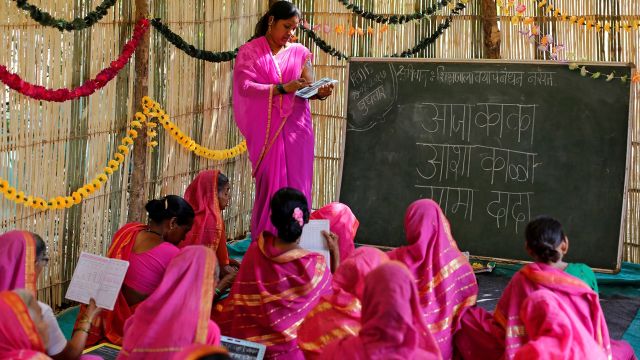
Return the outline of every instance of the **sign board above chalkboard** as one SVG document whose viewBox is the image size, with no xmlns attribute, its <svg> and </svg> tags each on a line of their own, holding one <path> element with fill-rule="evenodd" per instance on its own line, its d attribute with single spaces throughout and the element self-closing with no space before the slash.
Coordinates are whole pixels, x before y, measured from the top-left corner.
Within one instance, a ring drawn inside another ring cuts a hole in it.
<svg viewBox="0 0 640 360">
<path fill-rule="evenodd" d="M 531 260 L 524 248 L 524 228 L 529 220 L 540 214 L 555 216 L 564 224 L 571 245 L 567 261 L 584 262 L 596 268 L 615 271 L 620 267 L 623 214 L 626 201 L 626 170 L 628 166 L 630 90 L 629 83 L 584 77 L 564 64 L 543 62 L 437 61 L 426 59 L 377 59 L 357 58 L 348 63 L 347 126 L 340 194 L 340 200 L 350 206 L 360 221 L 356 242 L 394 248 L 404 244 L 403 215 L 408 205 L 418 198 L 432 198 L 439 203 L 451 223 L 453 234 L 460 248 L 478 257 L 524 261 Z M 604 73 L 630 74 L 632 66 L 627 64 L 595 63 L 588 68 Z"/>
</svg>

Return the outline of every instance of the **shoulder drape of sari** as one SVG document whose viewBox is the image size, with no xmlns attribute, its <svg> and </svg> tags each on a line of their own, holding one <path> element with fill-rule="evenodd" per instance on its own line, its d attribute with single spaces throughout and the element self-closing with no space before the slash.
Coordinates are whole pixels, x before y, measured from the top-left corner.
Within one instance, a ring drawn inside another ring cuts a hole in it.
<svg viewBox="0 0 640 360">
<path fill-rule="evenodd" d="M 191 205 L 194 211 L 195 215 L 194 221 L 191 229 L 179 246 L 184 247 L 190 245 L 203 245 L 212 249 L 216 254 L 218 262 L 221 266 L 229 265 L 229 258 L 226 243 L 226 236 L 224 220 L 219 205 L 217 187 L 219 170 L 208 170 L 198 174 L 187 188 L 184 195 L 185 200 Z"/>
<path fill-rule="evenodd" d="M 404 224 L 408 245 L 397 248 L 388 253 L 390 259 L 399 261 L 407 266 L 416 279 L 420 297 L 420 302 L 426 322 L 440 348 L 443 359 L 451 359 L 453 355 L 453 336 L 459 325 L 460 314 L 467 308 L 475 305 L 478 292 L 477 282 L 471 266 L 468 260 L 459 250 L 451 232 L 449 223 L 437 203 L 431 200 L 424 199 L 413 202 L 407 210 L 405 217 Z"/>
<path fill-rule="evenodd" d="M 92 322 L 86 344 L 87 347 L 105 341 L 118 345 L 122 344 L 123 327 L 126 320 L 133 314 L 135 307 L 129 306 L 121 291 L 118 295 L 113 311 L 103 310 Z M 146 225 L 139 223 L 128 223 L 121 228 L 114 234 L 111 245 L 108 250 L 107 257 L 129 261 L 135 243 L 135 239 L 141 231 L 147 229 Z M 79 322 L 86 310 L 86 306 L 82 305 L 74 329 L 79 328 Z"/>
<path fill-rule="evenodd" d="M 267 346 L 266 359 L 305 359 L 297 345 L 297 331 L 306 314 L 315 306 L 321 296 L 330 292 L 331 274 L 322 255 L 302 249 L 296 249 L 281 253 L 273 246 L 274 236 L 264 232 L 258 239 L 251 244 L 243 260 L 243 264 L 234 283 L 228 300 L 220 311 L 222 319 L 219 323 L 225 335 L 260 343 Z"/>
<path fill-rule="evenodd" d="M 379 266 L 366 277 L 362 305 L 361 329 L 358 335 L 353 335 L 345 337 L 328 345 L 320 356 L 319 359 L 353 359 L 360 360 L 395 359 L 399 360 L 414 359 L 441 359 L 440 351 L 425 322 L 419 302 L 418 291 L 414 283 L 413 277 L 403 264 L 394 261 L 390 261 Z"/>
<path fill-rule="evenodd" d="M 251 232 L 257 236 L 263 231 L 276 232 L 269 220 L 269 201 L 277 190 L 284 187 L 296 188 L 305 194 L 311 209 L 311 186 L 313 174 L 313 162 L 314 140 L 310 110 L 308 101 L 292 94 L 274 94 L 272 85 L 284 83 L 300 78 L 305 61 L 312 59 L 310 51 L 301 44 L 291 44 L 277 55 L 273 56 L 265 37 L 260 37 L 241 46 L 234 66 L 233 83 L 233 103 L 234 117 L 238 127 L 245 138 L 256 184 L 255 197 L 251 223 Z"/>
<path fill-rule="evenodd" d="M 26 231 L 13 230 L 0 235 L 0 291 L 2 291 L 25 288 L 36 295 L 36 278 L 35 265 L 36 255 L 35 240 L 32 234 Z"/>
<path fill-rule="evenodd" d="M 341 264 L 333 275 L 332 288 L 334 293 L 322 296 L 320 302 L 305 318 L 298 331 L 298 344 L 303 351 L 307 360 L 316 359 L 327 344 L 334 341 L 350 335 L 357 335 L 360 330 L 361 303 L 364 290 L 365 276 L 381 264 L 389 260 L 385 253 L 375 248 L 363 246 L 355 250 L 352 255 Z"/>
<path fill-rule="evenodd" d="M 531 293 L 524 302 L 520 310 L 520 317 L 523 322 L 529 341 L 517 350 L 514 357 L 515 360 L 537 359 L 542 360 L 580 360 L 584 359 L 597 360 L 608 360 L 607 355 L 583 326 L 580 320 L 575 318 L 575 313 L 554 292 L 547 290 L 538 290 Z"/>
<path fill-rule="evenodd" d="M 209 319 L 213 299 L 214 283 L 215 255 L 211 249 L 201 246 L 187 246 L 171 261 L 158 288 L 144 301 L 137 307 L 136 311 L 127 321 L 125 325 L 123 347 L 118 359 L 171 359 L 177 353 L 194 344 L 207 344 L 207 338 L 219 343 L 219 335 L 211 337 Z M 213 327 L 215 333 L 218 327 Z"/>
<path fill-rule="evenodd" d="M 18 294 L 11 291 L 1 291 L 0 296 L 0 359 L 7 359 L 21 360 L 32 359 L 51 359 L 44 354 L 45 350 L 41 339 L 34 323 L 30 317 L 28 309 Z"/>
<path fill-rule="evenodd" d="M 337 202 L 332 202 L 311 213 L 310 220 L 317 219 L 326 219 L 330 221 L 330 231 L 338 235 L 340 256 L 341 262 L 345 261 L 355 249 L 354 241 L 359 224 L 359 222 L 351 210 L 347 205 Z"/>
<path fill-rule="evenodd" d="M 611 356 L 611 348 L 608 330 L 599 302 L 598 295 L 584 282 L 549 265 L 538 263 L 532 263 L 525 266 L 515 274 L 501 296 L 494 313 L 494 318 L 503 330 L 500 335 L 504 335 L 505 353 L 505 358 L 510 359 L 514 358 L 519 349 L 529 341 L 521 311 L 526 300 L 535 292 L 539 290 L 548 290 L 554 293 L 565 306 L 567 314 L 575 324 L 585 330 L 583 335 L 588 334 L 607 356 Z"/>
</svg>

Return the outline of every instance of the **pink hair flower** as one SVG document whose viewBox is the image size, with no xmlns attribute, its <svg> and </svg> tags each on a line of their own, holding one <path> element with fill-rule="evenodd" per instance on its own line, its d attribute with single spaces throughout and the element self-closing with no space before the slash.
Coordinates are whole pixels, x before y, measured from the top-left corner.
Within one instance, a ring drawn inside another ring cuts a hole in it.
<svg viewBox="0 0 640 360">
<path fill-rule="evenodd" d="M 296 207 L 293 212 L 293 217 L 299 224 L 302 227 L 304 224 L 303 212 L 302 211 L 299 207 Z"/>
</svg>

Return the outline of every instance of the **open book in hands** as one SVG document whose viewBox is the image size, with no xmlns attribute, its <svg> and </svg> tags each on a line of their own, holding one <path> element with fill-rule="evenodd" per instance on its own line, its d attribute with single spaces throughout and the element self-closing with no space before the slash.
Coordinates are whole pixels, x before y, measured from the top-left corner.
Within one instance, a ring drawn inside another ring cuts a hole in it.
<svg viewBox="0 0 640 360">
<path fill-rule="evenodd" d="M 317 94 L 320 87 L 330 84 L 336 83 L 339 81 L 329 78 L 322 78 L 308 86 L 295 92 L 296 96 L 303 98 L 308 99 Z"/>
<path fill-rule="evenodd" d="M 66 299 L 88 304 L 91 298 L 95 299 L 97 306 L 108 310 L 113 310 L 118 295 L 124 280 L 130 262 L 117 259 L 112 259 L 84 252 L 82 252 L 65 296 Z"/>
</svg>

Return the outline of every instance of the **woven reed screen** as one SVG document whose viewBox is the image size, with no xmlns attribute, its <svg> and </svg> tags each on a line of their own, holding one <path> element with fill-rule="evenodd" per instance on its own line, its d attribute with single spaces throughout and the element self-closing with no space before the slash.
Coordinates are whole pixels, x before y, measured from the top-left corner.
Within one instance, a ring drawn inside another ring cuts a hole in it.
<svg viewBox="0 0 640 360">
<path fill-rule="evenodd" d="M 41 102 L 27 98 L 3 86 L 0 95 L 0 175 L 21 190 L 48 198 L 69 193 L 101 171 L 117 146 L 140 99 L 133 99 L 133 67 L 127 65 L 111 83 L 90 97 L 64 103 Z M 104 19 L 88 30 L 64 33 L 38 25 L 11 0 L 0 0 L 0 62 L 25 80 L 51 88 L 74 87 L 93 77 L 119 55 L 133 28 L 133 0 L 120 0 Z M 129 156 L 120 171 L 111 176 L 107 184 L 85 201 L 71 209 L 39 212 L 0 198 L 0 232 L 18 228 L 37 232 L 47 241 L 51 260 L 39 282 L 39 299 L 55 306 L 60 306 L 80 250 L 105 254 L 113 234 L 126 220 L 129 176 Z M 232 63 L 215 64 L 192 59 L 177 49 L 151 28 L 150 96 L 162 104 L 175 123 L 203 145 L 217 149 L 232 147 L 242 139 L 233 122 L 231 105 Z M 251 37 L 256 22 L 267 6 L 267 1 L 215 0 L 153 0 L 150 17 L 160 17 L 170 28 L 196 47 L 216 51 L 233 49 Z M 223 162 L 204 160 L 187 152 L 159 129 L 158 147 L 147 154 L 149 198 L 170 194 L 182 194 L 193 177 L 202 169 L 221 168 L 232 181 L 232 203 L 226 214 L 228 235 L 233 238 L 248 232 L 253 191 L 250 167 L 246 155 Z M 318 31 L 326 41 L 351 56 L 381 56 L 403 51 L 433 31 L 449 12 L 445 8 L 429 19 L 393 27 L 381 34 L 379 25 L 355 16 L 336 0 L 297 0 L 306 19 L 315 24 L 328 24 L 330 32 Z M 316 137 L 316 151 L 313 207 L 335 200 L 338 177 L 345 110 L 343 86 L 338 86 L 332 99 L 312 104 Z M 545 18 L 538 21 L 544 32 L 549 32 L 577 58 L 587 60 L 636 62 L 640 54 L 640 31 L 598 34 L 581 30 L 575 25 Z M 478 0 L 474 0 L 435 44 L 419 55 L 440 58 L 481 58 L 484 50 Z M 636 102 L 633 109 L 633 146 L 624 260 L 640 262 L 640 163 L 636 154 L 640 140 L 639 108 Z M 633 0 L 557 0 L 553 3 L 569 15 L 586 15 L 612 22 L 640 18 L 640 2 Z M 538 59 L 544 56 L 519 33 L 521 25 L 513 26 L 507 16 L 501 22 L 503 59 Z M 30 0 L 56 17 L 69 18 L 83 15 L 97 6 L 101 0 Z M 302 40 L 315 54 L 316 77 L 329 76 L 345 82 L 346 62 L 328 56 L 302 36 Z M 367 9 L 384 14 L 412 13 L 432 4 L 428 0 L 387 1 L 355 1 Z M 349 25 L 374 28 L 374 35 L 348 36 Z M 529 15 L 541 15 L 532 0 L 524 0 Z M 339 35 L 333 28 L 345 24 L 346 31 Z M 636 97 L 639 86 L 633 85 Z"/>
</svg>

